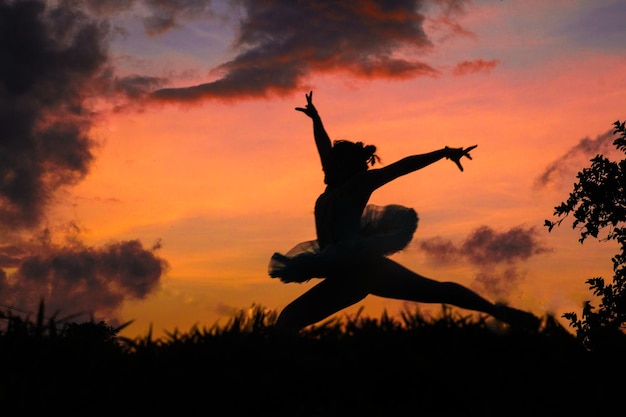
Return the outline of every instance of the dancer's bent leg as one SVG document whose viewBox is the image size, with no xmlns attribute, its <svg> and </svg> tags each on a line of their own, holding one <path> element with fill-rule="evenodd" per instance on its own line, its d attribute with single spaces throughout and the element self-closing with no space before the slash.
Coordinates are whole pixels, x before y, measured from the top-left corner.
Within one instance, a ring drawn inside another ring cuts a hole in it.
<svg viewBox="0 0 626 417">
<path fill-rule="evenodd" d="M 327 278 L 307 291 L 302 295 L 285 307 L 279 315 L 276 325 L 282 330 L 289 331 L 296 331 L 322 320 L 341 310 L 350 306 L 360 301 L 368 295 L 367 291 L 361 286 L 347 280 Z"/>
</svg>

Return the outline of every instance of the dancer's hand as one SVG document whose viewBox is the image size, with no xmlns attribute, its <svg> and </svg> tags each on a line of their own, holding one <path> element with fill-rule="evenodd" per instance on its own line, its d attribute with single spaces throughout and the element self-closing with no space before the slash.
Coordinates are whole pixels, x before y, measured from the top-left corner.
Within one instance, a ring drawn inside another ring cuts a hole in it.
<svg viewBox="0 0 626 417">
<path fill-rule="evenodd" d="M 466 148 L 453 148 L 445 147 L 446 155 L 446 159 L 449 159 L 453 161 L 461 171 L 464 171 L 463 167 L 460 162 L 462 157 L 466 157 L 471 160 L 472 158 L 469 152 L 477 147 L 477 145 L 474 145 Z"/>
<path fill-rule="evenodd" d="M 308 116 L 312 118 L 318 114 L 317 111 L 312 102 L 312 91 L 310 91 L 309 94 L 305 94 L 307 102 L 307 103 L 306 107 L 296 107 L 295 110 L 300 111 L 304 113 Z"/>
</svg>

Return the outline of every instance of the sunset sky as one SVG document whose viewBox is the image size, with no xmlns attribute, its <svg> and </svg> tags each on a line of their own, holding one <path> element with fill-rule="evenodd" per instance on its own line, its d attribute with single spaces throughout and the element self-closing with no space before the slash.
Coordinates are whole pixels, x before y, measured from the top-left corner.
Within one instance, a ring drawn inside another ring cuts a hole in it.
<svg viewBox="0 0 626 417">
<path fill-rule="evenodd" d="M 587 241 L 581 245 L 570 221 L 549 233 L 543 225 L 572 189 L 577 173 L 598 153 L 614 158 L 612 123 L 626 118 L 626 2 L 620 0 L 384 1 L 194 1 L 190 0 L 80 1 L 8 0 L 0 4 L 0 307 L 34 315 L 43 296 L 48 316 L 86 313 L 116 324 L 135 320 L 123 333 L 132 336 L 178 330 L 223 323 L 235 313 L 256 304 L 277 311 L 317 282 L 284 284 L 267 276 L 269 256 L 315 237 L 312 206 L 325 185 L 308 118 L 293 108 L 305 105 L 309 90 L 331 138 L 375 144 L 383 165 L 407 156 L 441 148 L 478 145 L 462 172 L 445 160 L 389 184 L 372 195 L 372 204 L 402 204 L 415 208 L 421 220 L 411 245 L 392 258 L 424 276 L 463 283 L 486 296 L 541 315 L 578 311 L 591 294 L 584 280 L 595 276 L 612 277 L 611 257 L 619 250 L 612 242 Z M 354 314 L 361 306 L 370 317 L 416 307 L 436 315 L 440 307 L 370 297 L 339 314 Z"/>
</svg>

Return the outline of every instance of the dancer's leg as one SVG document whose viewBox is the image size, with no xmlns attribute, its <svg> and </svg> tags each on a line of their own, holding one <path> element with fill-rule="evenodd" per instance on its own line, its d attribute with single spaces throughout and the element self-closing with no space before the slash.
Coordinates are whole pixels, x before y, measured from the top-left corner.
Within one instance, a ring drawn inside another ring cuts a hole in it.
<svg viewBox="0 0 626 417">
<path fill-rule="evenodd" d="M 320 321 L 343 309 L 352 305 L 360 301 L 368 295 L 368 293 L 365 288 L 348 279 L 326 279 L 321 282 L 310 289 L 298 298 L 285 307 L 279 315 L 276 323 L 278 328 L 285 330 L 295 331 Z"/>
<path fill-rule="evenodd" d="M 422 276 L 387 258 L 382 257 L 368 262 L 368 267 L 362 269 L 363 276 L 367 283 L 371 294 L 383 297 L 426 303 L 437 303 L 453 305 L 462 308 L 494 315 L 497 313 L 496 305 L 468 288 L 453 282 L 440 282 Z"/>
<path fill-rule="evenodd" d="M 540 321 L 537 317 L 530 313 L 501 304 L 494 304 L 468 288 L 453 282 L 440 282 L 422 276 L 410 270 L 387 258 L 378 258 L 369 261 L 367 267 L 361 269 L 362 275 L 366 280 L 371 294 L 389 298 L 428 303 L 438 303 L 447 304 L 474 311 L 486 313 L 517 328 L 534 331 L 538 329 Z"/>
</svg>

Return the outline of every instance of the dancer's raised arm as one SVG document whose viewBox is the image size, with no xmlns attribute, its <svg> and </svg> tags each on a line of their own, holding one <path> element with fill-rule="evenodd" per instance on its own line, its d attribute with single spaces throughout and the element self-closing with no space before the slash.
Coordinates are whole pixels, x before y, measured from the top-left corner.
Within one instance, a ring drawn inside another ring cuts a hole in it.
<svg viewBox="0 0 626 417">
<path fill-rule="evenodd" d="M 306 94 L 307 105 L 304 107 L 296 107 L 295 110 L 303 112 L 312 119 L 315 142 L 319 153 L 323 169 L 326 170 L 329 166 L 330 156 L 332 145 L 331 141 L 323 125 L 322 120 L 312 102 L 312 91 L 308 94 Z"/>
</svg>

